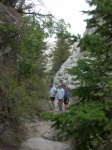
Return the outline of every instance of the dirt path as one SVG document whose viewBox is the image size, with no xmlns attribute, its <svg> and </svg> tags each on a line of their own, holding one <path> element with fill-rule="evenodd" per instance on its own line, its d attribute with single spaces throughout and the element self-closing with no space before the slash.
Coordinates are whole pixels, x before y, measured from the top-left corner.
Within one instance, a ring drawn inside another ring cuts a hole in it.
<svg viewBox="0 0 112 150">
<path fill-rule="evenodd" d="M 40 120 L 38 118 L 32 123 L 26 123 L 25 126 L 26 127 L 28 132 L 27 131 L 27 136 L 25 140 L 21 145 L 20 149 L 18 150 L 71 150 L 71 147 L 69 141 L 68 143 L 62 142 L 57 141 L 57 135 L 56 137 L 57 132 L 51 128 L 52 122 L 48 121 Z M 55 110 L 52 111 L 56 112 L 60 112 L 58 108 L 58 104 L 56 103 L 59 101 L 55 101 Z M 64 108 L 63 109 L 64 111 Z"/>
</svg>

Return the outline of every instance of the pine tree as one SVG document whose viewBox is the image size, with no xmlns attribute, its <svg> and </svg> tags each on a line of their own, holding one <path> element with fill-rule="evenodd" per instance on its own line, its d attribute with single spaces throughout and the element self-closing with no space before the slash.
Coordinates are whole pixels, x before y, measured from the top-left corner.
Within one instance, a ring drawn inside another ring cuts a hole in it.
<svg viewBox="0 0 112 150">
<path fill-rule="evenodd" d="M 78 37 L 74 35 L 73 35 L 67 31 L 67 29 L 69 26 L 69 24 L 66 24 L 64 20 L 62 19 L 57 22 L 56 37 L 56 45 L 54 49 L 53 56 L 53 70 L 55 73 L 59 70 L 61 66 L 67 59 L 70 55 L 70 50 L 72 44 L 73 46 L 73 43 L 77 41 Z"/>
<path fill-rule="evenodd" d="M 82 11 L 87 13 L 93 17 L 87 20 L 87 28 L 95 27 L 95 32 L 90 35 L 86 34 L 81 40 L 79 45 L 81 48 L 81 52 L 85 52 L 85 56 L 77 62 L 77 66 L 68 71 L 70 74 L 74 75 L 74 79 L 79 81 L 78 87 L 72 91 L 74 96 L 78 96 L 79 101 L 77 104 L 70 106 L 68 114 L 63 113 L 59 115 L 54 116 L 52 120 L 55 121 L 54 126 L 57 129 L 59 129 L 61 137 L 72 138 L 74 142 L 75 148 L 77 150 L 101 150 L 103 149 L 108 150 L 112 150 L 112 141 L 111 143 L 112 135 L 112 96 L 112 85 L 111 87 L 112 79 L 112 49 L 112 33 L 111 35 L 112 29 L 112 0 L 87 0 L 90 6 L 95 6 L 94 10 L 90 11 Z"/>
</svg>

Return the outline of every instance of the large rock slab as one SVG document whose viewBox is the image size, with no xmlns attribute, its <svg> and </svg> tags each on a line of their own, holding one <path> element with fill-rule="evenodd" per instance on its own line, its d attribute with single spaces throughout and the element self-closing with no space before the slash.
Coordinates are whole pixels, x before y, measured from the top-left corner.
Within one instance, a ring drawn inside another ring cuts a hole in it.
<svg viewBox="0 0 112 150">
<path fill-rule="evenodd" d="M 60 69 L 56 74 L 54 77 L 54 81 L 53 79 L 55 85 L 59 84 L 57 83 L 61 83 L 65 86 L 67 86 L 71 89 L 75 89 L 78 85 L 76 84 L 80 81 L 73 81 L 73 78 L 76 76 L 70 76 L 72 75 L 68 74 L 67 69 L 71 69 L 72 67 L 77 66 L 77 62 L 78 60 L 83 58 L 86 57 L 87 57 L 87 53 L 85 52 L 81 52 L 80 47 L 77 47 L 77 43 L 76 46 L 75 46 L 72 54 L 62 65 Z M 96 28 L 97 27 L 92 27 L 94 28 L 87 28 L 83 35 L 84 36 L 87 34 L 91 35 L 92 34 L 95 32 Z M 100 21 L 101 24 L 102 22 L 102 20 L 98 20 Z"/>
<path fill-rule="evenodd" d="M 26 123 L 24 124 L 26 129 L 27 133 L 26 137 L 23 142 L 22 142 L 20 147 L 19 150 L 71 150 L 71 143 L 69 142 L 58 141 L 57 136 L 57 131 L 52 128 L 51 125 L 52 127 L 52 123 L 51 121 L 47 121 L 43 120 L 37 118 L 37 119 L 33 120 L 35 121 L 31 123 Z M 57 110 L 56 112 L 58 113 Z"/>
<path fill-rule="evenodd" d="M 77 48 L 73 53 L 65 62 L 66 63 L 63 63 L 60 69 L 56 74 L 54 77 L 53 81 L 56 86 L 58 83 L 62 83 L 63 85 L 67 86 L 71 89 L 75 88 L 75 83 L 79 82 L 77 81 L 74 82 L 73 79 L 74 76 L 73 76 L 69 74 L 68 75 L 67 69 L 71 69 L 72 67 L 77 66 L 77 60 L 85 56 L 84 55 L 84 54 L 80 52 L 80 48 Z"/>
<path fill-rule="evenodd" d="M 26 140 L 23 144 L 21 148 L 21 150 L 71 150 L 70 145 L 62 142 L 50 141 L 40 137 L 36 138 L 31 138 Z"/>
</svg>

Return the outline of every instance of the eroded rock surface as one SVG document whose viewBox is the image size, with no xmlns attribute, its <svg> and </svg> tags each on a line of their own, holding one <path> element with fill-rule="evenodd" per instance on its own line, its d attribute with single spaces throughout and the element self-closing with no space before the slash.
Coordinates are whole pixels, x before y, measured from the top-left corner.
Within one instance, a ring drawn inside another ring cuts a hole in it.
<svg viewBox="0 0 112 150">
<path fill-rule="evenodd" d="M 36 138 L 32 138 L 28 139 L 25 143 L 24 142 L 22 147 L 24 147 L 20 150 L 63 150 L 61 149 L 66 150 L 70 150 L 70 146 L 67 144 L 66 144 L 59 142 L 47 140 L 43 138 L 40 137 Z"/>
<path fill-rule="evenodd" d="M 39 120 L 38 118 L 32 123 L 25 123 L 25 127 L 27 131 L 27 135 L 25 141 L 23 141 L 19 150 L 71 150 L 71 146 L 70 142 L 61 142 L 57 140 L 57 131 L 52 128 L 51 127 L 52 123 L 51 121 Z M 58 110 L 57 106 L 56 104 L 56 109 L 54 110 L 57 114 L 58 112 L 61 113 Z"/>
</svg>

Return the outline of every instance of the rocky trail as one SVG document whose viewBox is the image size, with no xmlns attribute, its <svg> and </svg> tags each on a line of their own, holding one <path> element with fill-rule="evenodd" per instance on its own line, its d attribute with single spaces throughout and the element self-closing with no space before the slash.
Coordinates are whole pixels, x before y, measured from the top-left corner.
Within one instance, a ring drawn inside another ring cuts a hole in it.
<svg viewBox="0 0 112 150">
<path fill-rule="evenodd" d="M 31 123 L 27 123 L 26 122 L 25 127 L 27 130 L 27 135 L 25 139 L 25 141 L 23 141 L 19 150 L 71 150 L 71 146 L 70 142 L 63 142 L 57 141 L 57 135 L 56 137 L 57 131 L 55 131 L 52 127 L 51 129 L 52 122 L 43 120 L 41 119 L 35 118 L 35 120 Z M 59 111 L 57 106 L 57 102 L 56 100 L 55 105 L 56 106 L 54 112 L 60 113 L 60 111 Z M 64 108 L 63 109 L 64 111 Z"/>
</svg>

